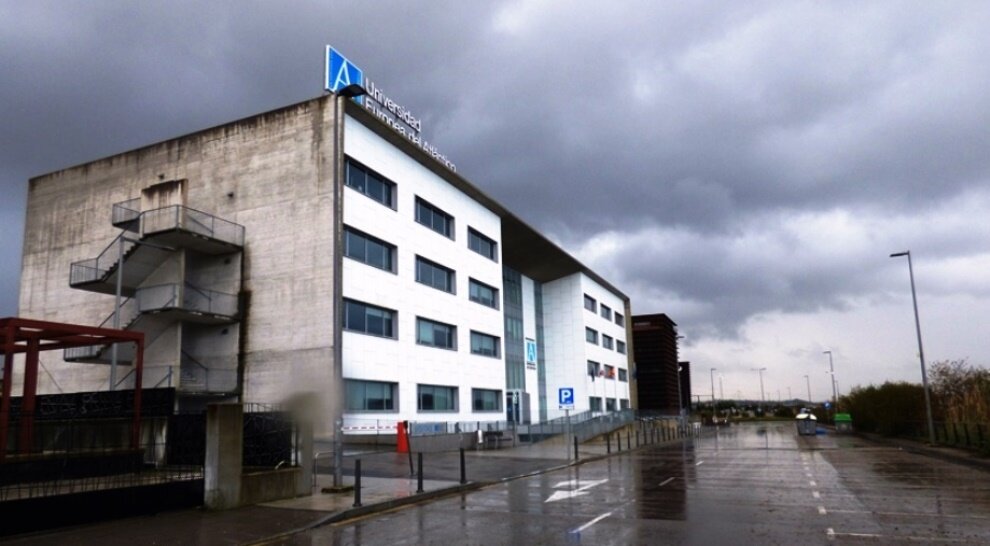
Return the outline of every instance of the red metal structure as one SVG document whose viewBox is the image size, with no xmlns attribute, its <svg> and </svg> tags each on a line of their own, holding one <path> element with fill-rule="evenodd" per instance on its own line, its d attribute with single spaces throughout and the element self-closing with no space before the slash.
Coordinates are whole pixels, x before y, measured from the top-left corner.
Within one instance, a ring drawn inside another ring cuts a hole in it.
<svg viewBox="0 0 990 546">
<path fill-rule="evenodd" d="M 35 409 L 38 374 L 39 351 L 58 350 L 75 347 L 98 345 L 120 342 L 132 342 L 136 344 L 135 367 L 134 408 L 131 435 L 131 447 L 137 449 L 139 440 L 144 339 L 144 334 L 140 332 L 119 330 L 17 318 L 2 318 L 0 322 L 0 350 L 4 357 L 2 396 L 0 400 L 0 462 L 5 459 L 8 436 L 12 383 L 13 362 L 14 354 L 25 353 L 25 367 L 19 437 L 18 445 L 21 453 L 28 453 L 33 442 Z"/>
</svg>

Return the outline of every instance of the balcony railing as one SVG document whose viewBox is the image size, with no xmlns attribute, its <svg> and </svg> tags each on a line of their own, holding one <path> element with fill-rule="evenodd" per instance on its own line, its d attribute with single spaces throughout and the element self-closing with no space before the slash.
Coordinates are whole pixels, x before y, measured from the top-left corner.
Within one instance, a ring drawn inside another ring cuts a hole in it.
<svg viewBox="0 0 990 546">
<path fill-rule="evenodd" d="M 135 295 L 141 313 L 173 309 L 218 316 L 233 317 L 238 314 L 238 299 L 236 295 L 198 288 L 188 283 L 181 285 L 177 283 L 172 283 L 140 288 Z"/>
<path fill-rule="evenodd" d="M 112 211 L 112 225 L 119 226 L 139 219 L 141 214 L 140 209 L 140 198 L 135 198 L 113 204 Z"/>
<path fill-rule="evenodd" d="M 244 226 L 225 220 L 201 211 L 178 205 L 175 205 L 141 212 L 141 235 L 145 236 L 160 232 L 178 229 L 239 247 L 243 246 L 245 230 Z"/>
<path fill-rule="evenodd" d="M 123 249 L 119 248 L 121 239 L 125 237 L 125 233 L 121 233 L 95 258 L 72 263 L 70 267 L 70 286 L 91 282 L 100 281 L 116 266 L 121 254 L 125 255 L 136 245 L 133 241 L 125 239 L 123 245 Z"/>
</svg>

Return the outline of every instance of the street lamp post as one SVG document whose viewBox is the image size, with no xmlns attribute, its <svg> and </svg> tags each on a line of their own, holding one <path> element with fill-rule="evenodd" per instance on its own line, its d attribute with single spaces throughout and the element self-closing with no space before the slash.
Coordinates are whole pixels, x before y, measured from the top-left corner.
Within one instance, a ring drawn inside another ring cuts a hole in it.
<svg viewBox="0 0 990 546">
<path fill-rule="evenodd" d="M 677 378 L 678 400 L 679 405 L 678 408 L 679 426 L 684 427 L 684 409 L 682 389 L 681 373 L 683 369 L 679 362 L 677 365 Z M 677 347 L 677 340 L 685 338 L 683 335 L 675 335 L 675 354 Z"/>
<path fill-rule="evenodd" d="M 894 253 L 889 256 L 892 258 L 906 256 L 908 260 L 910 281 L 912 296 L 920 363 L 923 383 L 930 443 L 936 444 L 929 388 L 923 351 L 922 341 L 915 285 L 913 274 L 913 267 L 910 250 L 902 252 Z"/>
<path fill-rule="evenodd" d="M 831 381 L 833 393 L 832 411 L 833 415 L 833 425 L 834 423 L 834 417 L 837 410 L 837 392 L 834 371 L 832 352 L 831 350 L 827 350 L 822 353 L 828 355 L 830 368 L 829 371 L 831 377 Z"/>
<path fill-rule="evenodd" d="M 714 372 L 717 369 L 713 367 L 714 368 L 710 368 L 711 388 L 712 404 L 713 416 L 713 424 L 715 423 L 716 415 L 715 397 L 714 382 Z"/>
<path fill-rule="evenodd" d="M 807 386 L 808 399 L 809 407 L 811 404 L 811 397 L 810 380 L 809 375 L 803 375 L 806 380 Z"/>
<path fill-rule="evenodd" d="M 761 368 L 752 368 L 751 371 L 758 371 L 759 375 L 760 382 L 761 398 L 761 411 L 763 410 L 763 406 L 765 403 L 765 399 L 763 379 L 763 372 L 767 370 L 766 366 Z"/>
</svg>

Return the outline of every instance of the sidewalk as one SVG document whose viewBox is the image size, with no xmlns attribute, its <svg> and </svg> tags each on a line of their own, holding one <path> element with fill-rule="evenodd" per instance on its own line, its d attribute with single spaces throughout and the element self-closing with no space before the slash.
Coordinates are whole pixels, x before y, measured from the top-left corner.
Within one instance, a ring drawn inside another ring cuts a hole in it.
<svg viewBox="0 0 990 546">
<path fill-rule="evenodd" d="M 332 483 L 332 476 L 320 474 L 313 495 L 218 512 L 201 509 L 184 510 L 103 522 L 8 538 L 0 541 L 18 545 L 64 544 L 79 545 L 155 544 L 166 545 L 254 544 L 272 542 L 299 530 L 386 510 L 436 497 L 477 489 L 498 482 L 547 471 L 568 465 L 568 451 L 573 457 L 573 444 L 567 449 L 560 440 L 531 445 L 522 445 L 498 450 L 465 452 L 466 484 L 460 484 L 460 457 L 458 452 L 426 453 L 423 457 L 423 493 L 417 494 L 417 480 L 410 472 L 409 455 L 390 452 L 368 453 L 345 457 L 345 486 L 354 484 L 353 469 L 356 458 L 362 461 L 361 507 L 354 507 L 354 491 L 328 494 L 320 491 Z M 579 444 L 579 459 L 583 462 L 607 456 L 607 447 L 603 440 Z M 622 451 L 628 451 L 630 442 L 636 447 L 636 436 L 622 437 Z M 611 452 L 616 453 L 618 446 L 612 443 Z M 417 462 L 415 453 L 412 458 L 414 470 Z"/>
</svg>

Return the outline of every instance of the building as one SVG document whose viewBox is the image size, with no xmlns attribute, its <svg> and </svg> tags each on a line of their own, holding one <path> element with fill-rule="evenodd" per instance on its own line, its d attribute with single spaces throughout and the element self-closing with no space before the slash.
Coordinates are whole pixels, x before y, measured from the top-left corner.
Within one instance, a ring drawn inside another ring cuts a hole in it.
<svg viewBox="0 0 990 546">
<path fill-rule="evenodd" d="M 356 428 L 401 420 L 425 422 L 540 421 L 560 416 L 557 389 L 574 387 L 577 411 L 634 407 L 628 297 L 547 239 L 376 114 L 342 96 L 328 95 L 35 178 L 30 180 L 19 304 L 22 317 L 145 331 L 145 385 L 177 388 L 179 410 L 198 411 L 211 401 L 280 402 L 309 400 L 324 434 L 332 425 L 328 418 L 344 405 L 345 425 Z M 47 364 L 38 392 L 81 391 L 129 388 L 129 354 L 124 348 L 94 347 L 70 351 Z"/>
<path fill-rule="evenodd" d="M 637 390 L 640 410 L 675 415 L 679 413 L 678 408 L 690 408 L 690 374 L 689 363 L 678 363 L 678 341 L 677 325 L 665 314 L 635 315 L 632 320 L 634 351 L 637 373 Z"/>
</svg>

